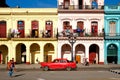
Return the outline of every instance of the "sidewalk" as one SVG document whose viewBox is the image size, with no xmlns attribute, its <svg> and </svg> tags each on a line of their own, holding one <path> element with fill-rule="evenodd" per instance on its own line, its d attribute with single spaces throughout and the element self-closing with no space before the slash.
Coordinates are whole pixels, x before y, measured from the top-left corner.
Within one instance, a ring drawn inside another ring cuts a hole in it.
<svg viewBox="0 0 120 80">
<path fill-rule="evenodd" d="M 77 64 L 78 69 L 81 70 L 105 70 L 116 69 L 120 69 L 120 63 L 119 65 L 117 64 L 109 64 L 105 65 L 101 64 L 90 64 L 89 66 L 85 66 L 81 64 Z M 16 69 L 18 69 L 23 70 L 21 69 L 26 70 L 36 70 L 40 69 L 40 64 L 16 64 L 15 67 L 16 65 Z M 0 64 L 0 70 L 5 70 L 7 66 L 6 64 Z"/>
</svg>

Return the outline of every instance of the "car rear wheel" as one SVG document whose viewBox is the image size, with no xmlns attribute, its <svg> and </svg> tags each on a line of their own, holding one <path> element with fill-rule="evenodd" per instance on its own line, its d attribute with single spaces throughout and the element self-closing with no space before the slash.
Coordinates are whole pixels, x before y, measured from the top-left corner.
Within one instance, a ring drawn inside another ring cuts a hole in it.
<svg viewBox="0 0 120 80">
<path fill-rule="evenodd" d="M 43 69 L 44 71 L 48 71 L 49 69 L 48 65 L 47 67 L 46 65 Z"/>
<path fill-rule="evenodd" d="M 71 71 L 72 68 L 71 67 L 67 67 L 66 69 L 67 71 Z"/>
</svg>

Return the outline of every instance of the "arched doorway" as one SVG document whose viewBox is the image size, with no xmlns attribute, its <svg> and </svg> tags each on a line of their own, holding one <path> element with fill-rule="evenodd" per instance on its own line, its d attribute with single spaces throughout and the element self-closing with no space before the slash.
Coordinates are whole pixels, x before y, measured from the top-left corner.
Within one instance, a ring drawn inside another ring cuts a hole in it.
<svg viewBox="0 0 120 80">
<path fill-rule="evenodd" d="M 91 63 L 95 63 L 96 64 L 97 63 L 98 65 L 99 61 L 99 46 L 95 44 L 92 44 L 89 48 L 89 62 Z"/>
<path fill-rule="evenodd" d="M 31 62 L 32 64 L 40 62 L 39 61 L 40 51 L 40 47 L 37 43 L 33 43 L 30 47 L 31 58 Z"/>
<path fill-rule="evenodd" d="M 108 63 L 112 63 L 117 64 L 118 59 L 118 55 L 117 57 L 118 53 L 117 54 L 118 49 L 117 46 L 114 44 L 110 44 L 107 48 L 107 61 Z"/>
<path fill-rule="evenodd" d="M 75 58 L 76 62 L 81 63 L 83 63 L 83 60 L 85 56 L 85 46 L 81 44 L 78 44 L 75 48 Z"/>
<path fill-rule="evenodd" d="M 61 57 L 64 58 L 68 58 L 66 59 L 71 60 L 71 53 L 70 55 L 71 51 L 71 46 L 69 44 L 65 44 L 62 46 L 61 53 Z"/>
<path fill-rule="evenodd" d="M 53 44 L 49 43 L 47 43 L 44 47 L 44 62 L 51 62 L 52 61 L 52 57 L 54 53 L 54 48 Z"/>
<path fill-rule="evenodd" d="M 16 46 L 16 63 L 26 63 L 26 46 L 24 44 L 20 43 Z"/>
<path fill-rule="evenodd" d="M 3 64 L 7 64 L 8 60 L 8 47 L 5 45 L 1 45 L 0 48 L 0 63 Z"/>
</svg>

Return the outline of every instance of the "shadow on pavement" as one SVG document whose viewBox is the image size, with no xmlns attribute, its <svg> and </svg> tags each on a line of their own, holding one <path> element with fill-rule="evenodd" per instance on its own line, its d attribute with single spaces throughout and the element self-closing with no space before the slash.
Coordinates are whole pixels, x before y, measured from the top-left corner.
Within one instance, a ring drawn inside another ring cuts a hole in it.
<svg viewBox="0 0 120 80">
<path fill-rule="evenodd" d="M 17 77 L 25 75 L 26 74 L 18 74 L 13 77 Z"/>
</svg>

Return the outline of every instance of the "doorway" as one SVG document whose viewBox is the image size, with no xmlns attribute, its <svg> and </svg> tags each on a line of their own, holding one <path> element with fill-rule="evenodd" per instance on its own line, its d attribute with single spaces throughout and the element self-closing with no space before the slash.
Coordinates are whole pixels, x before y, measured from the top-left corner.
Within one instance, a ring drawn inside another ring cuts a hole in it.
<svg viewBox="0 0 120 80">
<path fill-rule="evenodd" d="M 118 58 L 117 53 L 118 55 L 117 51 L 118 49 L 116 45 L 114 44 L 110 44 L 107 49 L 107 61 L 108 63 L 117 64 L 118 60 Z"/>
<path fill-rule="evenodd" d="M 79 0 L 78 5 L 79 3 L 79 9 L 82 9 L 83 5 L 83 0 Z"/>
</svg>

